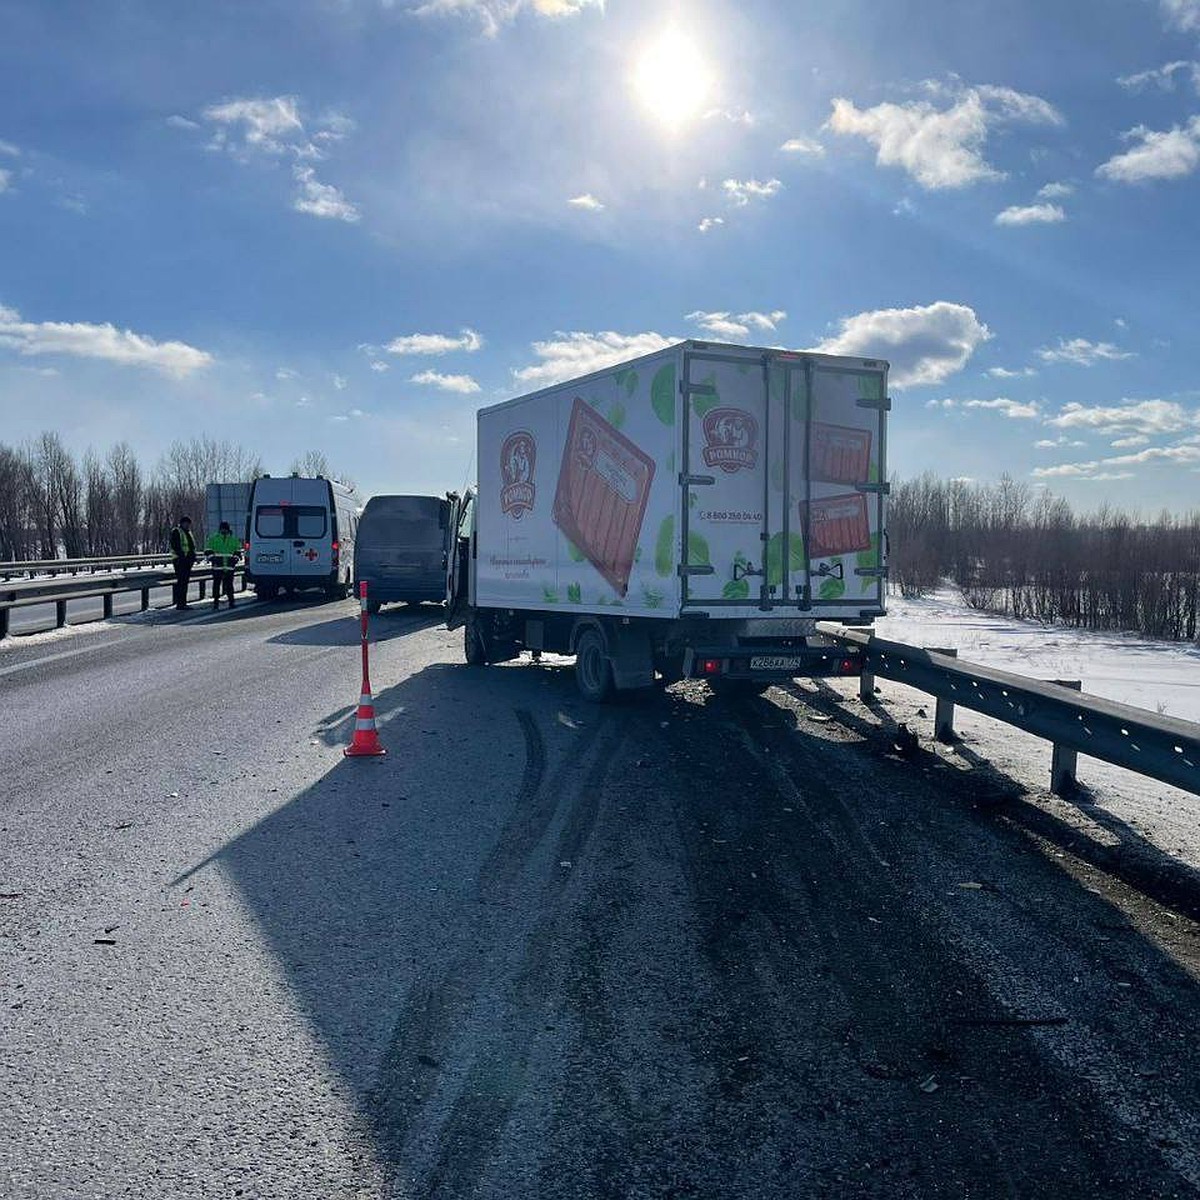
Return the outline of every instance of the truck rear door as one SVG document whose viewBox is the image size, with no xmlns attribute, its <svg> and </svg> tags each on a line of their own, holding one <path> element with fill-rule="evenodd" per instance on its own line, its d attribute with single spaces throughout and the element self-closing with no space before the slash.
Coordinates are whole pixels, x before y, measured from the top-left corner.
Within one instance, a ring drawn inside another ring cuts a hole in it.
<svg viewBox="0 0 1200 1200">
<path fill-rule="evenodd" d="M 882 575 L 879 550 L 883 518 L 883 488 L 880 483 L 883 452 L 886 366 L 858 360 L 768 351 L 686 350 L 682 382 L 688 417 L 685 423 L 681 549 L 682 601 L 685 609 L 821 610 L 882 611 Z"/>
</svg>

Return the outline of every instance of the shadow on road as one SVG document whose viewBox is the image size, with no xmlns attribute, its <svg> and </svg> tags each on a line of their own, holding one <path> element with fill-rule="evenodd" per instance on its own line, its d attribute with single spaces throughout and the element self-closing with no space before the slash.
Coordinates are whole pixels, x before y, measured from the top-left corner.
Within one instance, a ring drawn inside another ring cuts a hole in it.
<svg viewBox="0 0 1200 1200">
<path fill-rule="evenodd" d="M 1200 1107 L 1190 1029 L 1199 1013 L 1193 981 L 1166 955 L 1131 929 L 1118 946 L 1086 940 L 1119 913 L 993 823 L 972 800 L 975 783 L 947 766 L 928 777 L 894 756 L 873 761 L 860 742 L 798 736 L 795 717 L 768 700 L 710 702 L 681 688 L 608 709 L 584 706 L 563 667 L 434 665 L 375 695 L 387 758 L 335 761 L 325 776 L 224 847 L 212 860 L 236 882 L 314 1030 L 360 1107 L 364 1128 L 401 1194 L 434 1197 L 776 1196 L 1185 1195 L 1188 1190 L 1159 1152 Z M 928 855 L 972 854 L 989 831 L 996 862 L 1012 852 L 1012 895 L 1044 897 L 1046 911 L 992 889 L 952 893 L 992 955 L 1010 954 L 1035 983 L 1025 1012 L 1008 1012 L 934 913 L 947 899 L 923 877 Z M 1049 1015 L 1055 1036 L 1116 1042 L 1115 1070 L 1186 1113 L 1173 1127 L 1159 1110 L 1137 1139 L 1104 1105 L 1104 1065 L 1084 1084 L 1022 1018 Z M 1058 942 L 1104 959 L 1095 980 L 1039 977 Z M 327 714 L 311 733 L 328 744 L 349 741 L 350 707 Z M 1096 999 L 1118 969 L 1147 996 L 1140 1008 L 1126 991 Z M 437 620 L 396 617 L 396 636 Z"/>
<path fill-rule="evenodd" d="M 359 611 L 347 611 L 332 619 L 285 632 L 268 639 L 272 643 L 286 645 L 317 646 L 345 646 L 358 645 L 361 640 L 361 620 Z M 442 610 L 430 607 L 426 609 L 385 611 L 370 618 L 368 635 L 371 642 L 383 642 L 439 625 L 444 620 Z"/>
</svg>

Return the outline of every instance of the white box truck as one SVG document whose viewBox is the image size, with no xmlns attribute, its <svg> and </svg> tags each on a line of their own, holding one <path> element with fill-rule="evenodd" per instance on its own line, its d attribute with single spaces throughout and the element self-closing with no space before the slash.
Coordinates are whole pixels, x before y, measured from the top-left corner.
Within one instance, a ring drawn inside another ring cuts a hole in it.
<svg viewBox="0 0 1200 1200">
<path fill-rule="evenodd" d="M 222 521 L 228 522 L 233 533 L 244 541 L 248 538 L 248 526 L 247 521 L 253 484 L 249 482 L 218 482 L 206 484 L 205 524 L 203 531 L 206 538 L 217 532 Z"/>
<path fill-rule="evenodd" d="M 478 484 L 458 506 L 458 549 L 448 573 L 448 625 L 464 627 L 466 659 L 473 664 L 508 660 L 525 650 L 575 654 L 579 690 L 590 700 L 605 700 L 613 690 L 649 686 L 657 678 L 705 677 L 716 685 L 755 685 L 792 677 L 856 673 L 858 659 L 815 632 L 818 619 L 865 625 L 884 612 L 886 574 L 886 435 L 888 363 L 878 360 L 690 341 L 481 410 L 478 414 Z"/>
</svg>

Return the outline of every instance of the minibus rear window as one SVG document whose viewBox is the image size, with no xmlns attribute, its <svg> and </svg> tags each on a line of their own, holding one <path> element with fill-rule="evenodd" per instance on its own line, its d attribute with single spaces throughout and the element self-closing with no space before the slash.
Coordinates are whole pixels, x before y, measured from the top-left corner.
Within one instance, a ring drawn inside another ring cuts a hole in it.
<svg viewBox="0 0 1200 1200">
<path fill-rule="evenodd" d="M 259 506 L 256 511 L 255 532 L 261 537 L 273 538 L 285 536 L 284 508 L 276 506 Z"/>
<path fill-rule="evenodd" d="M 327 510 L 317 506 L 295 506 L 290 510 L 295 519 L 294 536 L 301 538 L 313 539 L 325 537 L 326 525 Z"/>
</svg>

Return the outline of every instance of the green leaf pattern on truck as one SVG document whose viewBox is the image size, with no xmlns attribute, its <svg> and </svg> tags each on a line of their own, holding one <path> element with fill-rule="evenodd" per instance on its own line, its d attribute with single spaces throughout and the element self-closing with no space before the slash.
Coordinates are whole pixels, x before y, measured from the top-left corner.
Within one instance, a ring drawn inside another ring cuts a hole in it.
<svg viewBox="0 0 1200 1200">
<path fill-rule="evenodd" d="M 655 553 L 655 570 L 658 575 L 665 578 L 672 575 L 676 561 L 674 532 L 675 524 L 673 516 L 668 516 L 661 523 L 656 540 Z"/>
<path fill-rule="evenodd" d="M 697 532 L 688 532 L 688 566 L 706 566 L 711 565 L 709 546 L 705 538 Z"/>
<path fill-rule="evenodd" d="M 664 596 L 662 592 L 645 584 L 642 591 L 642 596 L 645 607 L 650 608 L 661 608 L 663 604 Z"/>
<path fill-rule="evenodd" d="M 723 587 L 722 592 L 723 598 L 731 600 L 745 600 L 749 598 L 750 592 L 749 581 L 744 577 L 737 580 L 730 580 Z"/>
<path fill-rule="evenodd" d="M 693 395 L 692 400 L 693 411 L 698 418 L 702 419 L 707 413 L 721 405 L 720 393 L 715 390 L 716 384 L 716 374 L 711 372 L 704 380 L 700 381 L 703 385 L 713 387 L 715 391 L 711 393 L 698 393 Z"/>
<path fill-rule="evenodd" d="M 567 599 L 570 604 L 582 604 L 582 588 L 580 582 L 571 582 L 567 588 Z"/>
<path fill-rule="evenodd" d="M 856 560 L 858 568 L 869 569 L 879 566 L 879 534 L 871 534 L 870 548 L 859 552 L 856 556 Z"/>
<path fill-rule="evenodd" d="M 558 590 L 554 587 L 548 584 L 543 584 L 543 603 L 556 604 L 560 603 L 560 596 Z"/>
<path fill-rule="evenodd" d="M 623 403 L 619 400 L 614 400 L 609 407 L 608 412 L 608 420 L 617 430 L 621 429 L 625 422 L 626 416 L 626 409 Z"/>
<path fill-rule="evenodd" d="M 566 542 L 569 557 L 573 562 L 580 563 L 585 562 L 585 556 L 581 550 L 572 542 L 568 539 L 563 538 Z"/>
<path fill-rule="evenodd" d="M 858 392 L 859 398 L 869 400 L 878 401 L 883 399 L 883 376 L 876 374 L 866 374 L 857 376 Z"/>
<path fill-rule="evenodd" d="M 766 558 L 767 584 L 773 586 L 779 587 L 784 581 L 784 534 L 776 533 L 768 540 Z M 791 533 L 788 537 L 787 572 L 792 573 L 805 570 L 806 562 L 803 540 L 799 534 Z"/>
<path fill-rule="evenodd" d="M 614 378 L 618 386 L 624 389 L 627 396 L 632 396 L 636 390 L 638 385 L 638 375 L 637 371 L 631 368 L 626 368 L 615 372 Z"/>
<path fill-rule="evenodd" d="M 831 575 L 823 580 L 818 591 L 819 599 L 828 601 L 839 599 L 845 594 L 846 586 L 844 580 Z M 831 559 L 830 565 L 832 569 L 844 564 L 841 558 Z"/>
<path fill-rule="evenodd" d="M 658 419 L 666 426 L 674 426 L 676 407 L 675 402 L 676 384 L 675 367 L 673 363 L 667 363 L 655 373 L 651 386 L 651 405 Z"/>
</svg>

